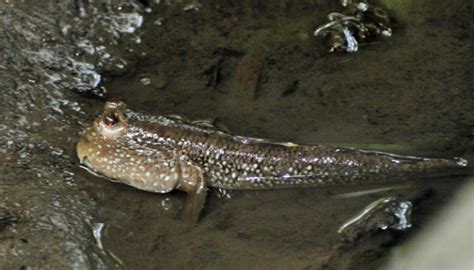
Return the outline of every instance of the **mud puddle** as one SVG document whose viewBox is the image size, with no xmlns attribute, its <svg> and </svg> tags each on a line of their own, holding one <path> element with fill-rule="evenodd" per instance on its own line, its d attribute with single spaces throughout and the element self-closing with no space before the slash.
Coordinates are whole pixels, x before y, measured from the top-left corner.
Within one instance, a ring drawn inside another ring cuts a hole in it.
<svg viewBox="0 0 474 270">
<path fill-rule="evenodd" d="M 357 54 L 327 54 L 322 46 L 306 34 L 335 6 L 310 3 L 277 7 L 258 2 L 240 3 L 238 8 L 203 3 L 198 11 L 181 12 L 179 7 L 155 10 L 145 24 L 143 42 L 146 54 L 132 77 L 111 79 L 106 85 L 110 95 L 123 98 L 130 107 L 151 114 L 181 114 L 193 119 L 216 119 L 235 134 L 302 143 L 314 143 L 373 147 L 405 154 L 436 156 L 472 155 L 471 133 L 473 117 L 471 110 L 472 98 L 465 75 L 469 72 L 465 55 L 469 54 L 461 29 L 436 23 L 439 10 L 428 9 L 436 2 L 432 1 L 419 6 L 414 5 L 398 10 L 401 22 L 392 38 L 364 46 Z M 103 184 L 120 194 L 119 198 L 109 198 L 103 201 L 109 209 L 120 209 L 126 217 L 110 225 L 105 244 L 131 267 L 154 269 L 162 267 L 172 268 L 235 269 L 249 268 L 268 269 L 356 269 L 362 266 L 377 267 L 380 258 L 419 229 L 439 206 L 445 203 L 463 179 L 455 178 L 408 183 L 403 190 L 349 199 L 335 199 L 331 195 L 381 186 L 254 192 L 232 192 L 229 199 L 214 190 L 202 219 L 196 226 L 187 227 L 175 219 L 183 201 L 176 199 L 175 194 L 154 196 L 126 187 Z M 342 244 L 336 229 L 356 212 L 383 195 L 391 195 L 418 202 L 414 210 L 414 228 L 406 233 L 382 233 L 353 244 Z M 170 202 L 170 206 L 163 207 L 163 201 Z M 449 21 L 455 25 L 463 22 Z"/>
</svg>

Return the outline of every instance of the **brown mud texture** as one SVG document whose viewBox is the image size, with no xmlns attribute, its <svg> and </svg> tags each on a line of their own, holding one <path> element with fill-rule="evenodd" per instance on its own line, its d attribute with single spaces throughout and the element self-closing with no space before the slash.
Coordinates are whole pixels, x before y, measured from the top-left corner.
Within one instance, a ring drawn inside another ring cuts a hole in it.
<svg viewBox="0 0 474 270">
<path fill-rule="evenodd" d="M 3 74 L 36 81 L 33 85 L 20 85 L 14 80 L 1 79 L 4 119 L 0 128 L 3 143 L 8 146 L 1 156 L 0 197 L 0 255 L 5 255 L 6 261 L 0 261 L 1 269 L 37 268 L 224 269 L 377 269 L 394 247 L 402 244 L 426 226 L 433 215 L 451 199 L 465 179 L 460 176 L 402 182 L 402 188 L 358 197 L 334 198 L 338 194 L 387 187 L 375 185 L 265 191 L 233 191 L 211 190 L 203 215 L 197 224 L 187 224 L 177 218 L 184 201 L 184 193 L 156 194 L 144 192 L 97 177 L 80 168 L 73 148 L 79 135 L 101 110 L 104 98 L 121 98 L 131 109 L 150 114 L 180 114 L 192 119 L 210 119 L 235 134 L 298 143 L 352 146 L 419 156 L 442 157 L 462 156 L 473 163 L 474 109 L 473 5 L 465 1 L 370 1 L 388 8 L 394 21 L 392 37 L 370 40 L 353 53 L 339 52 L 329 53 L 322 40 L 313 36 L 314 29 L 327 22 L 327 13 L 342 11 L 339 1 L 318 1 L 220 0 L 215 1 L 141 1 L 137 4 L 143 11 L 143 25 L 136 30 L 139 39 L 128 40 L 126 35 L 107 47 L 112 56 L 119 56 L 126 65 L 124 69 L 101 67 L 101 85 L 93 91 L 80 88 L 58 90 L 36 75 L 30 62 L 15 61 L 16 74 L 10 69 Z M 412 228 L 404 232 L 374 231 L 348 240 L 337 233 L 338 227 L 372 201 L 387 195 L 411 201 L 413 205 Z M 87 1 L 71 1 L 71 5 L 61 4 L 64 9 L 90 10 Z M 105 224 L 99 246 L 91 233 L 99 224 Z M 51 12 L 50 22 L 62 23 L 60 12 Z M 35 4 L 28 2 L 19 7 L 27 13 Z M 43 41 L 52 44 L 69 41 L 57 38 Z M 0 61 L 9 62 L 8 49 Z M 18 100 L 29 101 L 26 107 L 19 106 Z M 60 68 L 52 65 L 45 74 Z M 59 27 L 52 33 L 67 31 Z M 5 14 L 17 14 L 8 9 Z M 76 36 L 89 34 L 85 30 Z"/>
</svg>

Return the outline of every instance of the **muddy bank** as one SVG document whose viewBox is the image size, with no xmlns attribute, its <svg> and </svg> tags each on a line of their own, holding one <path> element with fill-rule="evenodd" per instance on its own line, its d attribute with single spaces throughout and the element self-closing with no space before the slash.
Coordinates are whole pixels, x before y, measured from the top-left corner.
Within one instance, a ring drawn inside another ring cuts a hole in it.
<svg viewBox="0 0 474 270">
<path fill-rule="evenodd" d="M 0 64 L 0 105 L 2 109 L 0 132 L 1 157 L 0 194 L 0 264 L 2 269 L 34 269 L 45 268 L 58 269 L 111 268 L 118 267 L 118 263 L 105 251 L 98 248 L 92 237 L 92 229 L 97 221 L 94 217 L 97 206 L 91 196 L 79 188 L 75 174 L 77 166 L 74 150 L 74 144 L 79 133 L 85 125 L 84 120 L 89 113 L 82 109 L 81 95 L 100 97 L 105 93 L 99 86 L 102 73 L 119 74 L 126 69 L 125 62 L 108 49 L 119 42 L 119 37 L 137 28 L 141 15 L 141 7 L 135 4 L 121 4 L 117 1 L 92 4 L 85 1 L 63 1 L 59 3 L 52 1 L 24 1 L 20 2 L 2 1 L 0 5 L 0 41 L 1 45 Z"/>
</svg>

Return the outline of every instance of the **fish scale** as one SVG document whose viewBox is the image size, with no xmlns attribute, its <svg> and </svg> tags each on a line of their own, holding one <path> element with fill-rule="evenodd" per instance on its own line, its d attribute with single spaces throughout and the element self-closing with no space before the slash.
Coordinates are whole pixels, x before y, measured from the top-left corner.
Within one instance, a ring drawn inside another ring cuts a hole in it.
<svg viewBox="0 0 474 270">
<path fill-rule="evenodd" d="M 162 116 L 156 117 L 136 113 L 125 109 L 125 103 L 114 101 L 105 104 L 104 111 L 81 137 L 77 147 L 77 153 L 80 161 L 92 170 L 115 180 L 143 190 L 162 193 L 177 189 L 188 192 L 188 202 L 191 206 L 185 209 L 193 216 L 198 216 L 204 202 L 207 186 L 229 189 L 262 189 L 319 186 L 335 184 L 352 184 L 372 182 L 395 182 L 413 178 L 441 176 L 462 173 L 468 162 L 461 158 L 445 159 L 404 156 L 381 152 L 325 146 L 275 142 L 260 139 L 237 136 L 233 136 L 208 126 L 197 125 L 183 118 Z"/>
</svg>

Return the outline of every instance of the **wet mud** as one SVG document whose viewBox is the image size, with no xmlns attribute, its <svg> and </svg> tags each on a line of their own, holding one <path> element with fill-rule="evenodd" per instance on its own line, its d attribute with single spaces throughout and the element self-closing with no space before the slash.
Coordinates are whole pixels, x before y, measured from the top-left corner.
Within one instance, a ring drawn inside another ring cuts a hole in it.
<svg viewBox="0 0 474 270">
<path fill-rule="evenodd" d="M 474 109 L 472 35 L 474 8 L 463 1 L 381 1 L 395 18 L 392 36 L 365 44 L 355 53 L 329 53 L 323 43 L 312 35 L 316 28 L 327 21 L 326 14 L 342 9 L 337 1 L 222 1 L 193 2 L 150 1 L 130 2 L 115 1 L 91 3 L 84 1 L 1 3 L 0 36 L 0 79 L 2 116 L 0 130 L 1 157 L 0 192 L 0 265 L 2 269 L 39 268 L 65 269 L 69 268 L 188 269 L 377 269 L 393 248 L 405 242 L 428 224 L 432 215 L 449 202 L 465 178 L 453 177 L 410 181 L 391 191 L 339 199 L 335 195 L 382 187 L 375 185 L 289 190 L 230 192 L 212 190 L 200 221 L 193 225 L 178 219 L 185 198 L 183 193 L 157 194 L 147 193 L 97 177 L 80 168 L 74 150 L 79 135 L 101 110 L 105 98 L 121 98 L 131 109 L 150 114 L 181 114 L 193 119 L 213 119 L 234 134 L 300 143 L 352 146 L 420 156 L 445 157 L 461 156 L 473 162 Z M 339 226 L 372 201 L 387 195 L 413 202 L 412 228 L 404 232 L 378 231 L 348 239 L 336 233 Z M 102 223 L 101 248 L 93 236 L 93 228 Z"/>
</svg>

